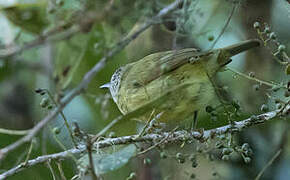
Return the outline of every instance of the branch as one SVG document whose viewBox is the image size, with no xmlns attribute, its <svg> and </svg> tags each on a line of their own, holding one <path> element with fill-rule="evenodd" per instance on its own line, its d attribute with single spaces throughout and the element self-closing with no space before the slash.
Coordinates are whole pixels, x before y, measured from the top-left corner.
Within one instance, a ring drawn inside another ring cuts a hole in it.
<svg viewBox="0 0 290 180">
<path fill-rule="evenodd" d="M 261 178 L 263 174 L 269 166 L 273 164 L 273 163 L 278 157 L 281 153 L 282 151 L 282 149 L 279 149 L 275 154 L 270 160 L 263 168 L 260 172 L 255 179 L 256 180 L 262 179 Z"/>
<path fill-rule="evenodd" d="M 14 150 L 25 143 L 29 142 L 45 125 L 56 117 L 68 103 L 70 103 L 74 98 L 82 93 L 88 86 L 94 76 L 104 67 L 111 57 L 115 55 L 125 48 L 131 41 L 138 37 L 141 33 L 154 24 L 159 23 L 162 18 L 175 9 L 179 6 L 179 4 L 183 2 L 183 0 L 176 0 L 176 1 L 162 9 L 157 15 L 145 22 L 143 24 L 136 32 L 129 36 L 123 39 L 112 49 L 105 55 L 101 58 L 97 64 L 89 71 L 85 75 L 82 80 L 80 84 L 61 100 L 58 106 L 52 111 L 42 120 L 37 124 L 31 130 L 28 134 L 12 144 L 0 149 L 0 160 L 4 158 L 10 151 Z"/>
<path fill-rule="evenodd" d="M 99 22 L 103 20 L 108 14 L 110 11 L 112 7 L 113 3 L 114 0 L 110 0 L 103 10 L 104 11 L 98 12 L 93 12 L 95 13 L 90 12 L 90 11 L 84 14 L 82 11 L 77 11 L 71 15 L 71 16 L 67 23 L 62 24 L 55 27 L 39 36 L 35 39 L 20 46 L 8 47 L 10 48 L 4 49 L 0 49 L 0 60 L 9 57 L 16 55 L 26 50 L 43 45 L 50 42 L 56 42 L 67 39 L 71 38 L 74 35 L 80 32 L 88 32 L 94 23 L 98 21 Z M 77 15 L 81 16 L 82 20 L 78 22 L 74 20 Z M 76 24 L 79 26 L 74 26 L 74 24 Z"/>
<path fill-rule="evenodd" d="M 8 129 L 0 128 L 0 134 L 16 135 L 24 135 L 28 134 L 30 130 L 29 129 L 27 130 L 14 130 Z"/>
<path fill-rule="evenodd" d="M 81 31 L 80 30 L 80 29 L 76 27 L 72 27 L 72 28 L 66 30 L 62 25 L 55 28 L 40 36 L 34 40 L 28 42 L 21 46 L 18 46 L 10 47 L 6 49 L 0 49 L 0 59 L 2 59 L 16 55 L 26 50 L 43 45 L 50 42 L 55 42 L 71 38 L 73 35 Z"/>
<path fill-rule="evenodd" d="M 232 71 L 231 72 L 243 77 L 253 81 L 259 82 L 257 83 L 262 84 L 268 86 L 272 88 L 276 87 L 283 88 L 287 89 L 287 86 L 286 85 L 282 85 L 274 82 L 270 82 L 263 80 L 258 79 L 254 77 L 252 77 L 243 73 L 237 71 L 229 67 L 226 67 L 226 70 Z"/>
<path fill-rule="evenodd" d="M 238 4 L 239 3 L 234 2 L 234 4 L 229 16 L 219 35 L 218 36 L 211 46 L 210 49 L 213 49 L 216 44 L 224 33 L 229 24 L 232 17 Z"/>
<path fill-rule="evenodd" d="M 123 145 L 135 143 L 140 142 L 158 142 L 163 141 L 166 139 L 164 143 L 171 143 L 184 142 L 184 140 L 197 140 L 201 142 L 204 142 L 209 139 L 213 138 L 218 135 L 225 134 L 229 132 L 238 132 L 244 129 L 258 124 L 262 124 L 272 119 L 277 117 L 281 114 L 281 110 L 277 110 L 261 114 L 256 116 L 256 118 L 249 118 L 242 121 L 236 122 L 232 125 L 228 125 L 213 129 L 204 131 L 203 132 L 195 131 L 188 132 L 186 131 L 164 132 L 157 134 L 148 134 L 144 136 L 135 135 L 119 137 L 115 138 L 107 138 L 101 141 L 94 143 L 94 147 L 101 148 L 117 145 Z M 50 160 L 57 160 L 71 157 L 72 154 L 78 154 L 82 153 L 86 151 L 86 145 L 80 145 L 76 150 L 76 148 L 65 151 L 58 153 L 47 155 L 40 156 L 35 159 L 29 160 L 25 165 L 21 164 L 7 171 L 0 175 L 0 179 L 4 179 L 15 174 L 31 167 L 38 164 L 46 162 Z M 286 116 L 289 115 L 290 105 L 286 105 L 288 106 L 283 111 Z"/>
</svg>

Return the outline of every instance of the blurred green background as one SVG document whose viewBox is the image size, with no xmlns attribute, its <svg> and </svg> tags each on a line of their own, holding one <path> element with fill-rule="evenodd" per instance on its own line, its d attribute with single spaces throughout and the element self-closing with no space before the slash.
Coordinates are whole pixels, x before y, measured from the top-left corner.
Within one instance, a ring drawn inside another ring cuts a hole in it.
<svg viewBox="0 0 290 180">
<path fill-rule="evenodd" d="M 197 0 L 185 1 L 185 5 L 167 17 L 164 23 L 149 28 L 117 55 L 94 77 L 85 93 L 77 97 L 64 109 L 64 113 L 70 123 L 77 122 L 82 130 L 88 133 L 96 134 L 107 124 L 120 114 L 108 91 L 98 87 L 109 81 L 111 76 L 116 69 L 122 65 L 136 60 L 155 52 L 177 48 L 194 47 L 203 50 L 210 49 L 222 30 L 235 5 L 235 10 L 229 24 L 215 46 L 219 48 L 244 40 L 258 37 L 257 33 L 253 26 L 253 22 L 267 23 L 276 34 L 279 41 L 286 46 L 286 52 L 290 52 L 290 22 L 290 4 L 285 0 L 273 0 L 239 1 L 235 2 L 230 0 Z M 146 18 L 154 16 L 161 9 L 173 1 L 167 0 L 154 0 L 150 1 L 140 0 L 115 0 L 106 16 L 98 20 L 88 29 L 74 35 L 68 39 L 55 42 L 50 41 L 40 46 L 26 50 L 14 56 L 0 59 L 0 128 L 15 129 L 29 129 L 47 115 L 48 110 L 41 108 L 39 104 L 42 97 L 33 91 L 38 88 L 47 88 L 57 99 L 67 93 L 79 83 L 86 72 L 96 64 L 118 41 L 130 32 L 134 32 Z M 287 131 L 289 127 L 289 119 L 275 120 L 262 125 L 250 128 L 238 134 L 234 138 L 238 144 L 249 143 L 254 153 L 251 163 L 245 164 L 240 156 L 233 156 L 229 162 L 221 161 L 220 151 L 197 153 L 198 166 L 194 169 L 189 162 L 180 165 L 174 158 L 160 159 L 159 152 L 155 150 L 143 156 L 131 159 L 123 168 L 104 174 L 104 179 L 126 179 L 132 170 L 138 173 L 138 179 L 189 179 L 193 173 L 196 179 L 253 179 L 280 148 L 283 152 L 266 171 L 261 179 L 290 179 L 289 135 Z M 80 26 L 90 18 L 88 14 L 92 12 L 96 15 L 108 6 L 108 2 L 100 0 L 33 0 L 0 0 L 0 56 L 4 49 L 21 46 L 62 23 L 72 22 L 69 26 Z M 253 90 L 253 86 L 257 83 L 234 75 L 227 71 L 218 74 L 218 82 L 227 92 L 228 98 L 239 102 L 242 114 L 237 120 L 256 114 L 262 113 L 260 109 L 262 104 L 267 104 L 270 110 L 275 110 L 274 99 L 267 96 L 269 87 L 261 86 L 259 91 Z M 265 80 L 284 83 L 289 80 L 282 67 L 274 59 L 272 53 L 276 51 L 277 47 L 272 46 L 257 49 L 235 56 L 229 66 L 244 73 L 254 72 L 257 78 Z M 54 140 L 50 128 L 59 127 L 62 132 L 56 137 L 65 145 L 67 149 L 71 148 L 70 139 L 60 116 L 35 138 L 36 142 L 32 152 L 31 159 L 43 154 L 49 154 L 63 150 Z M 52 179 L 51 173 L 46 164 L 40 164 L 23 171 L 8 179 Z M 0 162 L 0 174 L 23 161 L 30 145 L 28 144 L 9 154 L 4 161 Z M 214 122 L 207 113 L 201 111 L 198 126 L 208 129 L 226 124 L 227 120 L 222 116 Z M 178 145 L 166 146 L 169 154 L 175 154 L 175 152 L 191 153 L 195 152 L 196 147 L 211 146 L 216 142 L 211 142 L 204 145 L 191 144 L 182 148 Z M 118 136 L 136 133 L 136 123 L 129 121 L 117 125 L 112 130 Z M 61 161 L 67 180 L 77 173 L 77 165 L 71 160 Z M 20 137 L 0 134 L 0 149 L 15 141 Z M 282 90 L 270 94 L 271 96 L 284 99 Z M 143 160 L 146 156 L 152 160 L 151 166 L 144 165 Z M 212 161 L 207 158 L 209 154 L 214 157 Z M 52 162 L 53 169 L 57 169 L 56 163 Z M 213 103 L 217 102 L 216 98 Z"/>
</svg>

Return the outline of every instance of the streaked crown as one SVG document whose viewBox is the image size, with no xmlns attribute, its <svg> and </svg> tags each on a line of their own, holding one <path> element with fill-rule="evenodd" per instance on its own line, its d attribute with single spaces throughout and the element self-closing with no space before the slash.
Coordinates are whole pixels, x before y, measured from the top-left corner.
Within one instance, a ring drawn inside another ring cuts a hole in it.
<svg viewBox="0 0 290 180">
<path fill-rule="evenodd" d="M 117 99 L 120 86 L 120 82 L 124 71 L 126 69 L 123 67 L 121 67 L 117 69 L 114 73 L 111 78 L 111 81 L 108 83 L 101 86 L 100 88 L 109 88 L 110 92 L 115 103 L 117 103 Z"/>
</svg>

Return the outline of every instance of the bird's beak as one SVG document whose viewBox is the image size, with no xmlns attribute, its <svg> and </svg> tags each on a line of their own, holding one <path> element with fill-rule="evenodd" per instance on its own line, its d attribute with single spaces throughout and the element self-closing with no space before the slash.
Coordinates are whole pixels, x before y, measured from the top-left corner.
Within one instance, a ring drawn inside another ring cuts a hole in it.
<svg viewBox="0 0 290 180">
<path fill-rule="evenodd" d="M 256 39 L 251 39 L 253 40 L 249 40 L 238 43 L 224 48 L 221 48 L 222 51 L 230 57 L 231 57 L 245 51 L 250 49 L 256 47 L 260 46 L 261 44 L 260 40 Z"/>
<path fill-rule="evenodd" d="M 110 82 L 105 84 L 104 84 L 98 88 L 110 88 L 110 84 L 111 86 Z"/>
<path fill-rule="evenodd" d="M 250 49 L 256 47 L 260 46 L 261 43 L 260 40 L 254 39 L 250 40 L 245 41 L 219 49 L 219 57 L 217 60 L 220 67 L 222 67 L 226 65 L 231 62 L 231 57 L 245 51 Z"/>
</svg>

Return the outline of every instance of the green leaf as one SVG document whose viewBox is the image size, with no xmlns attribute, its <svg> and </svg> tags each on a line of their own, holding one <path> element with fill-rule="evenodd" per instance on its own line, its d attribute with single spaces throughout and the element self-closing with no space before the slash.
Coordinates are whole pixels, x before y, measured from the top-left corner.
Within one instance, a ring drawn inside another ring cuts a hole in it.
<svg viewBox="0 0 290 180">
<path fill-rule="evenodd" d="M 105 174 L 106 173 L 120 168 L 126 164 L 128 163 L 129 159 L 135 155 L 136 153 L 136 146 L 132 144 L 131 144 L 111 154 L 93 153 L 93 157 L 94 169 L 97 175 Z M 86 173 L 87 171 L 87 167 L 90 167 L 89 160 L 87 152 L 84 156 L 79 159 L 79 166 L 78 166 L 81 172 Z"/>
<path fill-rule="evenodd" d="M 39 1 L 41 2 L 33 3 L 17 3 L 11 6 L 3 8 L 2 9 L 7 17 L 11 22 L 17 26 L 18 26 L 23 30 L 30 32 L 30 33 L 39 34 L 47 27 L 48 23 L 48 21 L 46 17 L 46 2 L 44 1 Z"/>
<path fill-rule="evenodd" d="M 97 32 L 102 31 L 102 26 L 96 25 L 89 34 L 78 34 L 68 41 L 65 41 L 58 43 L 57 50 L 57 57 L 55 63 L 55 69 L 54 76 L 57 81 L 57 85 L 58 89 L 65 90 L 68 86 L 72 84 L 76 84 L 80 82 L 85 72 L 87 72 L 100 58 L 102 51 L 97 52 L 94 48 L 94 43 L 98 43 L 98 42 L 102 41 L 101 37 L 95 35 Z"/>
</svg>

